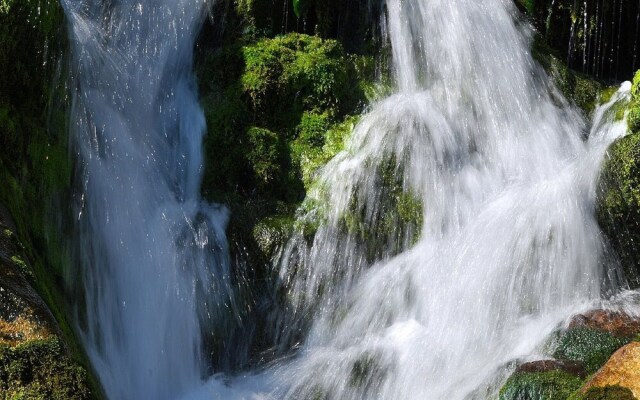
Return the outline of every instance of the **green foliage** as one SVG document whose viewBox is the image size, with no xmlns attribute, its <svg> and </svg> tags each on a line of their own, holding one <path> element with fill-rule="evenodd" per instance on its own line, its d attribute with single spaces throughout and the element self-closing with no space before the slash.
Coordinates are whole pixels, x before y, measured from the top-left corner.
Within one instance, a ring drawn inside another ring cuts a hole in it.
<svg viewBox="0 0 640 400">
<path fill-rule="evenodd" d="M 615 385 L 616 386 L 592 387 L 583 394 L 579 392 L 574 393 L 568 400 L 635 400 L 633 393 L 627 388 Z"/>
<path fill-rule="evenodd" d="M 501 389 L 499 396 L 499 400 L 562 400 L 566 399 L 581 386 L 582 381 L 578 378 L 563 371 L 557 370 L 546 372 L 524 373 L 520 372 L 512 375 Z"/>
<path fill-rule="evenodd" d="M 629 342 L 629 339 L 616 337 L 609 333 L 597 330 L 585 328 L 575 328 L 563 332 L 558 340 L 558 346 L 554 353 L 554 357 L 561 360 L 574 361 L 583 363 L 585 369 L 588 373 L 592 373 L 598 370 L 609 358 L 615 351 Z"/>
<path fill-rule="evenodd" d="M 356 109 L 364 99 L 364 94 L 360 87 L 355 66 L 338 42 L 300 34 L 289 34 L 271 39 L 264 39 L 254 44 L 244 46 L 243 52 L 246 68 L 242 78 L 244 92 L 251 98 L 253 109 L 265 126 L 289 128 L 297 124 L 305 110 L 325 110 L 339 116 Z"/>
<path fill-rule="evenodd" d="M 88 383 L 88 373 L 71 360 L 58 339 L 54 338 L 48 340 L 27 342 L 14 348 L 4 345 L 0 345 L 0 399 L 82 400 L 92 398 Z"/>
<path fill-rule="evenodd" d="M 637 70 L 635 74 L 633 79 L 632 86 L 632 91 L 631 89 L 632 96 L 634 100 L 640 100 L 640 70 Z"/>
</svg>

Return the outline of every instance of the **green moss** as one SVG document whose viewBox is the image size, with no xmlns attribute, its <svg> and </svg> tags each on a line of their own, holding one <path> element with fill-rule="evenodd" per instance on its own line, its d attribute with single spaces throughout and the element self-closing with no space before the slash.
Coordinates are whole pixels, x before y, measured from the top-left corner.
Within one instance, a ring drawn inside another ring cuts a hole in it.
<svg viewBox="0 0 640 400">
<path fill-rule="evenodd" d="M 640 261 L 637 256 L 640 242 L 640 133 L 633 133 L 616 141 L 609 149 L 603 166 L 598 185 L 597 217 L 601 228 L 608 238 L 613 249 L 619 258 L 629 284 L 633 287 L 640 287 Z"/>
<path fill-rule="evenodd" d="M 33 282 L 34 278 L 34 275 L 30 268 L 27 265 L 24 260 L 23 260 L 18 256 L 13 256 L 12 255 L 11 260 L 16 267 L 20 270 L 22 274 Z"/>
<path fill-rule="evenodd" d="M 607 332 L 584 328 L 577 328 L 564 331 L 558 340 L 557 348 L 554 353 L 555 358 L 562 360 L 574 361 L 583 363 L 586 371 L 592 373 L 598 370 L 609 358 L 616 350 L 628 343 L 630 340 L 626 338 L 619 338 Z"/>
<path fill-rule="evenodd" d="M 355 109 L 364 98 L 364 93 L 359 89 L 358 72 L 354 63 L 346 54 L 338 42 L 300 34 L 289 34 L 271 39 L 265 39 L 243 47 L 242 51 L 245 63 L 245 71 L 241 79 L 244 91 L 250 97 L 254 111 L 266 122 L 265 126 L 291 127 L 296 125 L 305 110 L 326 110 L 341 116 Z"/>
<path fill-rule="evenodd" d="M 292 203 L 301 201 L 314 172 L 341 149 L 345 126 L 352 124 L 353 119 L 347 116 L 358 113 L 366 102 L 365 87 L 369 87 L 373 72 L 373 62 L 367 57 L 347 54 L 338 42 L 300 34 L 289 34 L 284 36 L 234 44 L 207 55 L 198 72 L 208 128 L 208 135 L 205 142 L 206 154 L 212 156 L 206 167 L 202 190 L 208 199 L 217 200 L 225 193 L 236 191 L 245 196 L 267 197 Z M 247 153 L 247 146 L 251 148 L 256 150 Z"/>
<path fill-rule="evenodd" d="M 594 387 L 587 390 L 584 394 L 577 392 L 570 396 L 568 400 L 635 400 L 633 393 L 627 388 L 615 385 L 617 386 Z"/>
<path fill-rule="evenodd" d="M 345 148 L 346 143 L 359 119 L 357 116 L 351 117 L 340 123 L 332 124 L 332 117 L 327 113 L 320 114 L 311 112 L 303 115 L 301 122 L 298 126 L 298 136 L 291 144 L 292 156 L 295 162 L 299 165 L 302 177 L 302 181 L 307 189 L 311 187 L 315 178 L 315 173 L 333 157 Z"/>
<path fill-rule="evenodd" d="M 629 131 L 632 133 L 640 133 L 640 102 L 636 101 L 630 105 L 628 109 L 627 120 Z"/>
<path fill-rule="evenodd" d="M 529 373 L 516 373 L 511 376 L 500 390 L 499 399 L 502 400 L 562 400 L 566 399 L 581 386 L 582 382 L 580 379 L 563 371 L 555 370 L 556 371 Z"/>
<path fill-rule="evenodd" d="M 635 74 L 633 79 L 631 92 L 634 100 L 640 100 L 640 70 L 637 70 Z"/>
<path fill-rule="evenodd" d="M 71 360 L 58 339 L 54 338 L 49 340 L 28 342 L 14 348 L 4 345 L 0 345 L 0 399 L 25 399 L 78 400 L 92 398 L 88 383 L 88 373 Z"/>
</svg>

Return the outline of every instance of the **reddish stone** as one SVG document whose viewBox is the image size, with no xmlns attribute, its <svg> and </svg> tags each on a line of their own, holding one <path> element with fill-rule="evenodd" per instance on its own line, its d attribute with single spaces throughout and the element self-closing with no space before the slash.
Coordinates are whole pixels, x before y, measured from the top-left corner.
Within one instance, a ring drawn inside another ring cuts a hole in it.
<svg viewBox="0 0 640 400">
<path fill-rule="evenodd" d="M 606 310 L 593 310 L 583 314 L 577 315 L 573 317 L 569 325 L 569 329 L 576 328 L 589 328 L 604 331 L 620 337 L 629 337 L 634 336 L 640 333 L 640 319 L 635 318 L 621 312 Z"/>
</svg>

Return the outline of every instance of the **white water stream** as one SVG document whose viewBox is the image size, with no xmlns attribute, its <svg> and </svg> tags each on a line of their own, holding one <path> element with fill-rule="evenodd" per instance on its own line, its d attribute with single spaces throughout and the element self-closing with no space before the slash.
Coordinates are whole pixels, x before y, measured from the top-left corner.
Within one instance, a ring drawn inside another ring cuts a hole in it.
<svg viewBox="0 0 640 400">
<path fill-rule="evenodd" d="M 111 399 L 236 398 L 347 399 L 455 399 L 491 397 L 508 370 L 510 361 L 543 352 L 545 340 L 567 317 L 599 300 L 604 285 L 603 246 L 594 216 L 595 188 L 599 168 L 608 144 L 625 132 L 625 123 L 613 121 L 606 108 L 629 95 L 627 83 L 609 104 L 597 110 L 591 130 L 581 114 L 565 101 L 529 53 L 529 28 L 520 24 L 511 0 L 387 0 L 387 21 L 397 92 L 373 105 L 354 130 L 348 149 L 334 158 L 321 172 L 316 191 L 308 195 L 307 203 L 330 205 L 310 212 L 322 220 L 311 244 L 301 235 L 293 235 L 280 260 L 279 273 L 288 286 L 292 313 L 284 321 L 280 337 L 285 345 L 301 329 L 310 328 L 296 356 L 227 385 L 217 378 L 202 386 L 201 322 L 217 323 L 216 308 L 233 301 L 224 232 L 226 213 L 199 200 L 203 121 L 191 73 L 192 48 L 205 4 L 189 0 L 117 2 L 64 0 L 71 26 L 78 86 L 73 118 L 83 186 L 78 216 L 86 282 L 86 317 L 82 327 L 88 352 Z M 367 226 L 376 226 L 387 211 L 381 209 L 381 171 L 390 161 L 404 191 L 419 199 L 424 214 L 418 242 L 413 242 L 411 232 L 396 232 L 395 247 L 368 258 L 354 234 L 341 228 L 346 214 L 356 212 Z"/>
</svg>

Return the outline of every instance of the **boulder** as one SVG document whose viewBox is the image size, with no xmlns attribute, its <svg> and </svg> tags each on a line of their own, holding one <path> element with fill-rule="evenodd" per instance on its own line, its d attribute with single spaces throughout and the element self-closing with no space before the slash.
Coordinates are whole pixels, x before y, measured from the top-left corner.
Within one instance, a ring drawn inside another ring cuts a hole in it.
<svg viewBox="0 0 640 400">
<path fill-rule="evenodd" d="M 630 390 L 636 398 L 640 398 L 640 342 L 632 342 L 615 352 L 603 367 L 598 370 L 586 384 L 582 387 L 581 392 L 585 393 L 592 388 L 599 387 L 613 386 L 617 385 Z"/>
</svg>

